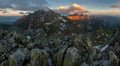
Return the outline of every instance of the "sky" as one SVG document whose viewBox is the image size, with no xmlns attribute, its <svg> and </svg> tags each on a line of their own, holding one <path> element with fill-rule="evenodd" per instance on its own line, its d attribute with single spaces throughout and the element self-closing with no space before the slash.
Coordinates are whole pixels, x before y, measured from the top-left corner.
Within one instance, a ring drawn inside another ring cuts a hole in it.
<svg viewBox="0 0 120 66">
<path fill-rule="evenodd" d="M 95 14 L 120 14 L 120 0 L 0 0 L 0 16 L 20 16 L 28 13 L 29 12 L 35 11 L 41 9 L 48 9 L 48 6 L 50 9 L 54 9 L 53 10 L 62 14 L 72 14 L 76 13 L 78 14 L 82 13 Z"/>
</svg>

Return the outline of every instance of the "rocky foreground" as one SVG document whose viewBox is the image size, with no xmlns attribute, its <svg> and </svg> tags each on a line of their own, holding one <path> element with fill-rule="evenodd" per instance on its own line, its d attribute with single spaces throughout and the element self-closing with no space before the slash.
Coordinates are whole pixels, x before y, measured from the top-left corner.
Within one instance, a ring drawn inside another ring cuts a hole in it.
<svg viewBox="0 0 120 66">
<path fill-rule="evenodd" d="M 60 15 L 51 11 L 47 12 L 42 11 L 38 11 L 34 13 L 22 18 L 13 24 L 12 27 L 9 28 L 9 30 L 1 30 L 0 33 L 0 66 L 120 66 L 120 27 L 116 27 L 116 29 L 110 29 L 105 27 L 105 23 L 101 22 L 103 20 L 93 19 L 89 20 L 79 21 L 73 22 L 68 19 L 67 18 Z"/>
</svg>

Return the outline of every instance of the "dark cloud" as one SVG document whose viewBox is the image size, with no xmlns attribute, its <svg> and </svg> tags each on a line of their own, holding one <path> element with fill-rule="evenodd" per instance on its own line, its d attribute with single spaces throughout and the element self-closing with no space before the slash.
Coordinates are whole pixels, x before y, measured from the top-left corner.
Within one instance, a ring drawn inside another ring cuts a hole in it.
<svg viewBox="0 0 120 66">
<path fill-rule="evenodd" d="M 22 15 L 26 15 L 34 12 L 31 11 L 29 11 L 23 12 L 25 11 L 21 11 L 18 13 Z"/>
<path fill-rule="evenodd" d="M 23 12 L 19 12 L 19 14 L 24 14 L 22 15 L 26 14 Z"/>
<path fill-rule="evenodd" d="M 120 5 L 115 5 L 110 7 L 114 8 L 119 8 L 120 10 Z"/>
<path fill-rule="evenodd" d="M 45 1 L 47 0 L 0 0 L 0 8 L 3 9 L 7 8 L 19 10 L 26 10 L 33 11 L 41 9 L 45 9 L 43 8 L 48 9 L 47 5 L 49 4 Z"/>
<path fill-rule="evenodd" d="M 28 14 L 33 13 L 32 11 L 28 11 L 24 14 Z"/>
</svg>

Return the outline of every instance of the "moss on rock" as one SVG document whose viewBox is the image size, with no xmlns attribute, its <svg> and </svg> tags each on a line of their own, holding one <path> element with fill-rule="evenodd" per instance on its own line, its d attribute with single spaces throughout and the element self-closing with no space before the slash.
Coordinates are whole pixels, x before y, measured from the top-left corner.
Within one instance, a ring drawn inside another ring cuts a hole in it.
<svg viewBox="0 0 120 66">
<path fill-rule="evenodd" d="M 48 66 L 48 60 L 47 62 L 48 57 L 49 56 L 42 51 L 43 50 L 37 49 L 32 49 L 31 52 L 31 62 L 32 66 Z"/>
</svg>

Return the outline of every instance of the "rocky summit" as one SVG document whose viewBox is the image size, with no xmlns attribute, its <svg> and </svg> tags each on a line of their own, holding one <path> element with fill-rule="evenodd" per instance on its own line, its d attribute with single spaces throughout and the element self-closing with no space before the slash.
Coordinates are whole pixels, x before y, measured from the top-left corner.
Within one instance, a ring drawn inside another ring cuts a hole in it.
<svg viewBox="0 0 120 66">
<path fill-rule="evenodd" d="M 38 28 L 42 27 L 43 24 L 48 24 L 52 23 L 59 22 L 59 19 L 61 16 L 53 11 L 49 10 L 50 11 L 40 10 L 38 11 L 37 11 L 27 16 L 24 16 L 20 19 L 15 22 L 12 26 L 15 26 L 20 27 L 24 29 L 28 29 L 29 27 L 34 28 Z"/>
<path fill-rule="evenodd" d="M 76 21 L 68 19 L 67 16 L 61 16 L 61 15 L 50 10 L 51 11 L 49 11 L 40 10 L 33 13 L 23 17 L 19 19 L 13 24 L 11 26 L 8 30 L 0 29 L 0 66 L 120 66 L 120 29 L 119 24 L 117 27 L 111 28 L 107 26 L 105 21 L 102 19 L 97 17 L 89 16 L 89 19 L 79 20 Z"/>
</svg>

